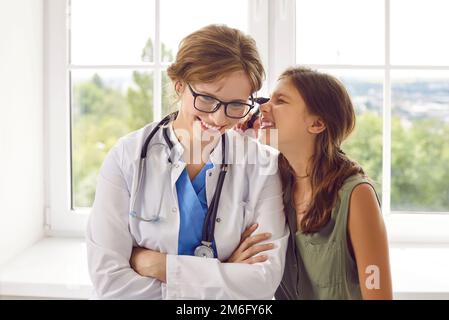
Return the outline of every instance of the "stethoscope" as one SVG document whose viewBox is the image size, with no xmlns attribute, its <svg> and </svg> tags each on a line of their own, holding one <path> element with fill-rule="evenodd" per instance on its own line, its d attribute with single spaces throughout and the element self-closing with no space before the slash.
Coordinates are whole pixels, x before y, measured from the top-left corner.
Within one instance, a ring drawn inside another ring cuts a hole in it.
<svg viewBox="0 0 449 320">
<path fill-rule="evenodd" d="M 199 257 L 212 258 L 214 257 L 214 252 L 212 245 L 214 238 L 215 223 L 217 214 L 219 201 L 224 181 L 228 168 L 228 164 L 225 163 L 226 142 L 225 133 L 222 136 L 222 162 L 216 188 L 206 215 L 203 227 L 201 244 L 194 249 L 194 255 Z M 146 139 L 141 150 L 140 158 L 137 171 L 137 183 L 134 191 L 131 197 L 130 216 L 139 220 L 146 222 L 155 222 L 159 221 L 160 210 L 159 209 L 157 215 L 149 219 L 139 216 L 135 209 L 137 194 L 139 193 L 144 181 L 144 174 L 146 167 L 146 160 L 148 147 L 153 137 L 160 128 L 163 127 L 163 136 L 165 141 L 171 150 L 173 145 L 169 137 L 167 124 L 178 114 L 175 112 L 162 119 L 150 133 Z M 171 163 L 170 156 L 167 160 Z"/>
</svg>

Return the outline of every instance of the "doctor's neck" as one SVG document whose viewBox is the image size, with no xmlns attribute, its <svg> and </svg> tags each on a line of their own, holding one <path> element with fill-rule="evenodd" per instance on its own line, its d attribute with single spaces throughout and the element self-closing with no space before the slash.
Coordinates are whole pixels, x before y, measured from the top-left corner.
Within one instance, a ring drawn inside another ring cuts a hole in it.
<svg viewBox="0 0 449 320">
<path fill-rule="evenodd" d="M 194 164 L 205 163 L 208 161 L 211 152 L 220 140 L 221 135 L 218 131 L 216 134 L 211 134 L 202 130 L 199 123 L 196 121 L 192 124 L 188 123 L 178 116 L 172 123 L 174 132 L 178 140 L 184 148 L 184 153 L 183 157 L 186 162 Z"/>
</svg>

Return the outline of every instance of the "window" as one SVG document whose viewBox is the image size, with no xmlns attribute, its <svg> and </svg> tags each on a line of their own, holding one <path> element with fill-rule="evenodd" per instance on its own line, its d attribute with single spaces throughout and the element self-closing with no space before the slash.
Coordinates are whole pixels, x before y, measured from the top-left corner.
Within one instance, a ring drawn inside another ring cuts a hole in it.
<svg viewBox="0 0 449 320">
<path fill-rule="evenodd" d="M 224 23 L 243 30 L 255 37 L 267 70 L 268 80 L 263 89 L 265 95 L 274 86 L 278 75 L 288 66 L 299 64 L 334 74 L 344 82 L 354 100 L 357 116 L 357 129 L 343 147 L 350 156 L 359 161 L 369 175 L 376 183 L 382 198 L 383 211 L 392 227 L 391 238 L 403 241 L 427 240 L 430 231 L 423 231 L 416 237 L 416 230 L 424 227 L 433 232 L 432 240 L 448 238 L 444 226 L 449 227 L 449 214 L 438 214 L 449 212 L 449 139 L 449 44 L 445 39 L 449 24 L 444 15 L 449 6 L 445 0 L 338 0 L 282 0 L 278 1 L 260 0 L 233 1 L 210 0 L 73 0 L 67 1 L 47 0 L 46 11 L 47 60 L 48 140 L 50 158 L 48 211 L 52 230 L 79 232 L 84 229 L 87 209 L 92 205 L 95 188 L 95 177 L 106 153 L 119 137 L 165 115 L 174 108 L 170 83 L 164 72 L 175 56 L 178 43 L 185 35 L 209 23 Z M 404 229 L 408 230 L 406 235 L 400 233 Z"/>
<path fill-rule="evenodd" d="M 240 1 L 192 1 L 170 0 L 159 1 L 137 0 L 70 0 L 68 10 L 70 15 L 69 38 L 69 60 L 68 69 L 71 87 L 71 117 L 72 209 L 91 207 L 94 197 L 98 170 L 106 154 L 119 137 L 138 129 L 158 118 L 169 113 L 173 108 L 170 92 L 170 82 L 163 69 L 174 60 L 179 42 L 184 36 L 205 25 L 212 23 L 224 23 L 248 32 L 247 3 Z M 177 22 L 182 21 L 182 28 Z M 238 6 L 240 10 L 234 10 Z"/>
<path fill-rule="evenodd" d="M 383 2 L 378 0 L 366 0 L 362 1 L 352 0 L 341 0 L 337 1 L 323 0 L 310 1 L 306 0 L 296 0 L 296 62 L 303 64 L 323 64 L 378 65 L 383 64 L 384 58 L 384 17 Z"/>
<path fill-rule="evenodd" d="M 448 137 L 449 129 L 449 42 L 445 40 L 449 26 L 445 13 L 449 11 L 449 2 L 442 0 L 423 1 L 419 0 L 408 1 L 400 0 L 391 0 L 391 65 L 396 66 L 391 72 L 392 143 L 391 184 L 391 209 L 395 211 L 420 212 L 449 212 L 449 141 Z"/>
<path fill-rule="evenodd" d="M 449 212 L 449 72 L 442 70 L 395 70 L 391 72 L 392 95 L 392 145 L 391 206 L 393 211 L 420 212 Z"/>
<path fill-rule="evenodd" d="M 447 71 L 449 64 L 449 45 L 442 40 L 449 25 L 442 12 L 447 12 L 449 6 L 443 1 L 408 1 L 398 0 L 384 1 L 370 0 L 366 1 L 348 0 L 337 1 L 325 0 L 312 1 L 296 0 L 296 63 L 309 65 L 334 74 L 344 82 L 352 95 L 357 113 L 357 130 L 344 146 L 344 150 L 361 164 L 377 184 L 382 195 L 385 212 L 449 212 L 448 151 L 449 143 L 446 137 L 449 123 L 449 75 Z"/>
<path fill-rule="evenodd" d="M 223 23 L 257 36 L 258 22 L 249 15 L 249 10 L 266 12 L 266 5 L 253 0 L 198 0 L 194 1 L 174 0 L 48 0 L 45 7 L 47 48 L 47 98 L 49 127 L 46 133 L 49 149 L 49 189 L 46 220 L 51 232 L 57 232 L 81 234 L 84 229 L 88 212 L 93 202 L 98 171 L 107 153 L 120 137 L 166 115 L 176 108 L 171 83 L 165 73 L 166 68 L 174 59 L 180 40 L 191 32 L 211 23 Z"/>
</svg>

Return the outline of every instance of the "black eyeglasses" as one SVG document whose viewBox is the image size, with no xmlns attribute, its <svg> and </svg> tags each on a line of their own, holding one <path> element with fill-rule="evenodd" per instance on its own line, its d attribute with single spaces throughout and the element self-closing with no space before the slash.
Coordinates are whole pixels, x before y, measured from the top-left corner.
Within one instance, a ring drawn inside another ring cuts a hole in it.
<svg viewBox="0 0 449 320">
<path fill-rule="evenodd" d="M 258 99 L 255 99 L 251 96 L 247 104 L 246 103 L 239 101 L 224 102 L 214 97 L 206 95 L 196 93 L 188 83 L 188 86 L 194 98 L 194 107 L 199 111 L 207 113 L 214 113 L 223 105 L 225 109 L 225 115 L 230 118 L 236 119 L 240 119 L 245 117 L 254 107 L 254 103 Z"/>
</svg>

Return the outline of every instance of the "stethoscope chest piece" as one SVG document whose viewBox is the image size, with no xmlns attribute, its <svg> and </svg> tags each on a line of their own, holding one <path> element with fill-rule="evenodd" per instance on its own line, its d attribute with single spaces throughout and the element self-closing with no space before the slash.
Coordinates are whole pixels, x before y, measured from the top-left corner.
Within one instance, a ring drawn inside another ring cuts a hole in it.
<svg viewBox="0 0 449 320">
<path fill-rule="evenodd" d="M 214 258 L 214 252 L 212 248 L 213 247 L 208 246 L 203 244 L 204 245 L 200 245 L 195 249 L 194 254 L 197 257 L 210 258 Z"/>
</svg>

